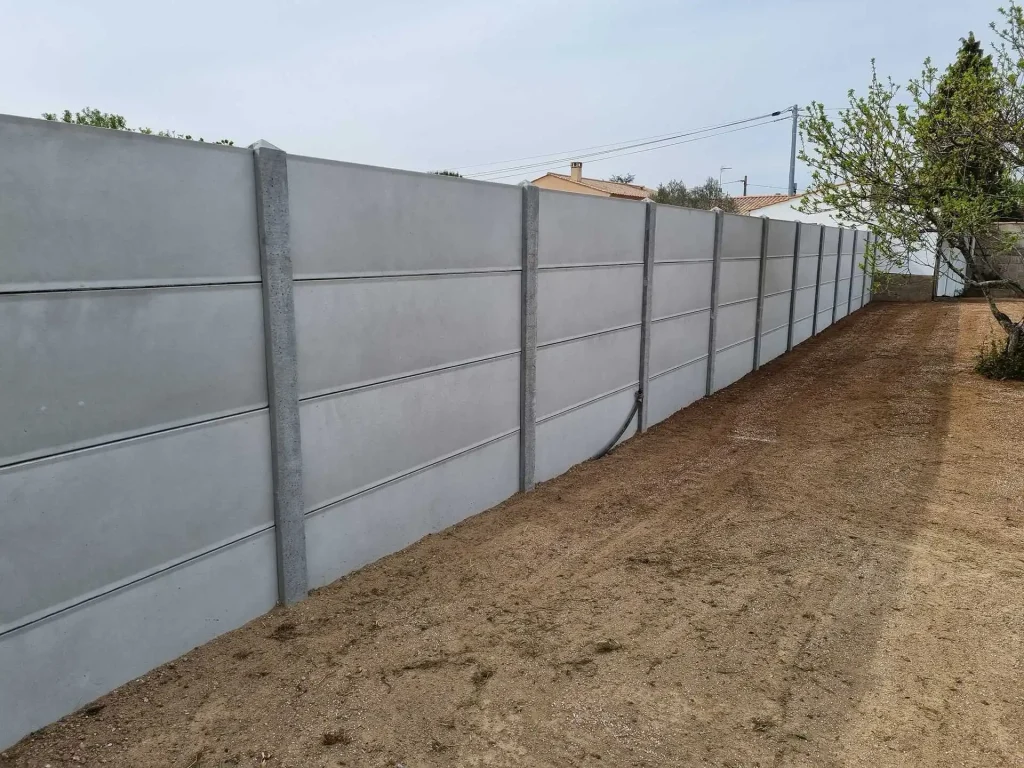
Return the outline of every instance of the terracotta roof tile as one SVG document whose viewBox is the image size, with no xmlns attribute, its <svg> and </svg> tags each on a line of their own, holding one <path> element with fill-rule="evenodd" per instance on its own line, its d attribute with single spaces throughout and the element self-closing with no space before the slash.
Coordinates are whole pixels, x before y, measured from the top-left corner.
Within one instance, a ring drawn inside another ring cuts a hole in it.
<svg viewBox="0 0 1024 768">
<path fill-rule="evenodd" d="M 639 200 L 655 195 L 655 190 L 647 188 L 641 185 L 629 184 L 586 178 L 574 180 L 569 175 L 554 173 L 549 173 L 548 175 L 572 182 L 616 196 L 633 198 Z"/>
<path fill-rule="evenodd" d="M 733 198 L 737 207 L 736 209 L 737 213 L 746 214 L 759 209 L 780 203 L 796 199 L 802 197 L 802 194 L 793 195 L 781 194 L 773 194 L 771 195 L 758 195 L 740 196 Z"/>
</svg>

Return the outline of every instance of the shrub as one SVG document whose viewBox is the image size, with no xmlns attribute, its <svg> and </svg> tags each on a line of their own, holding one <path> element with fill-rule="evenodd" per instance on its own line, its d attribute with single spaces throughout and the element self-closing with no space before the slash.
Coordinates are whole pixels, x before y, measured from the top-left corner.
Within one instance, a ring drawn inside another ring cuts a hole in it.
<svg viewBox="0 0 1024 768">
<path fill-rule="evenodd" d="M 1000 380 L 1024 380 L 1024 354 L 1008 355 L 1006 351 L 1006 345 L 993 338 L 980 349 L 976 357 L 974 370 L 985 377 Z"/>
</svg>

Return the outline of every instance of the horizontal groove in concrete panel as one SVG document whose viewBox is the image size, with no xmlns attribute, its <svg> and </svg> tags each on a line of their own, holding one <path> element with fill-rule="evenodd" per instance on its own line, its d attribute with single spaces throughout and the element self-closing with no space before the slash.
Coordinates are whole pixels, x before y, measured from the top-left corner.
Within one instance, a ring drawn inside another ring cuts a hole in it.
<svg viewBox="0 0 1024 768">
<path fill-rule="evenodd" d="M 656 262 L 653 271 L 652 302 L 652 315 L 655 319 L 704 309 L 710 307 L 710 295 L 713 263 L 709 261 L 699 262 Z"/>
<path fill-rule="evenodd" d="M 620 326 L 613 327 L 597 331 L 569 336 L 552 340 L 538 345 L 538 349 L 541 349 L 571 343 L 585 339 L 616 333 L 633 328 L 639 328 L 641 325 L 640 321 Z"/>
<path fill-rule="evenodd" d="M 763 304 L 761 328 L 765 333 L 767 329 L 776 328 L 785 325 L 789 323 L 791 294 L 787 292 L 782 294 L 770 297 L 766 297 Z"/>
<path fill-rule="evenodd" d="M 211 280 L 204 277 L 191 280 L 185 279 L 159 281 L 143 279 L 135 280 L 112 280 L 99 284 L 68 283 L 8 284 L 0 285 L 0 295 L 13 295 L 36 294 L 42 295 L 75 292 L 84 293 L 117 290 L 139 290 L 251 285 L 259 285 L 261 281 L 257 278 Z"/>
<path fill-rule="evenodd" d="M 660 317 L 656 317 L 652 318 L 652 324 L 662 323 L 683 317 L 710 311 L 710 306 L 703 306 L 690 311 L 680 312 Z"/>
<path fill-rule="evenodd" d="M 623 385 L 588 398 L 582 401 L 550 413 L 542 417 L 537 419 L 536 424 L 541 424 L 564 415 L 568 413 L 588 406 L 596 402 L 618 394 L 621 392 L 632 389 L 635 393 L 638 387 L 639 380 L 634 380 Z"/>
<path fill-rule="evenodd" d="M 624 266 L 598 270 L 541 271 L 537 279 L 537 335 L 539 344 L 623 326 L 641 322 L 641 306 L 643 273 L 642 266 Z"/>
<path fill-rule="evenodd" d="M 557 417 L 538 424 L 536 465 L 537 481 L 541 482 L 560 475 L 574 465 L 590 458 L 607 445 L 623 425 L 635 402 L 635 391 L 630 388 L 591 403 L 585 407 L 573 409 Z M 636 431 L 636 416 L 634 415 L 619 442 L 633 436 Z"/>
<path fill-rule="evenodd" d="M 834 281 L 821 282 L 818 293 L 818 308 L 819 312 L 823 309 L 831 309 L 835 298 L 835 285 Z"/>
<path fill-rule="evenodd" d="M 701 356 L 674 366 L 651 376 L 650 378 L 652 381 L 661 377 L 672 373 L 682 368 L 687 367 L 706 360 L 708 356 L 706 354 Z"/>
<path fill-rule="evenodd" d="M 762 221 L 761 217 L 755 217 L 726 213 L 723 217 L 722 245 L 721 252 L 723 261 L 734 260 L 760 260 L 762 229 Z"/>
<path fill-rule="evenodd" d="M 295 285 L 296 332 L 298 349 L 300 397 L 305 397 L 348 389 L 361 384 L 519 351 L 520 274 L 490 274 L 362 282 L 344 281 L 300 282 Z"/>
<path fill-rule="evenodd" d="M 813 330 L 813 316 L 794 321 L 793 341 L 794 345 L 799 344 L 811 337 Z"/>
<path fill-rule="evenodd" d="M 295 278 L 327 275 L 461 269 L 514 268 L 521 266 L 521 192 L 517 186 L 481 183 L 457 178 L 290 156 L 288 160 L 291 247 Z"/>
<path fill-rule="evenodd" d="M 382 557 L 402 549 L 428 534 L 435 533 L 500 503 L 518 491 L 518 433 L 488 443 L 480 448 L 368 492 L 332 505 L 306 517 L 306 525 L 310 586 L 319 587 Z"/>
<path fill-rule="evenodd" d="M 642 262 L 646 211 L 644 203 L 541 189 L 539 215 L 539 266 L 620 262 Z M 541 300 L 539 306 L 542 311 L 545 303 Z"/>
<path fill-rule="evenodd" d="M 0 466 L 267 407 L 261 298 L 259 286 L 248 286 L 100 291 L 0 296 L 0 359 L 7 363 L 0 367 L 0 425 Z"/>
<path fill-rule="evenodd" d="M 690 209 L 667 205 L 659 205 L 656 223 L 656 236 L 655 263 L 662 263 L 692 261 L 711 261 L 714 243 L 715 216 L 713 212 Z"/>
<path fill-rule="evenodd" d="M 41 120 L 0 116 L 0 178 L 18 193 L 0 196 L 0 283 L 11 291 L 151 284 L 205 283 L 260 278 L 256 225 L 252 151 Z"/>
<path fill-rule="evenodd" d="M 802 288 L 814 287 L 817 283 L 817 255 L 813 256 L 804 256 L 800 258 L 798 266 L 797 287 Z"/>
<path fill-rule="evenodd" d="M 717 349 L 718 353 L 725 352 L 738 346 L 742 344 L 746 344 L 753 341 L 755 337 L 751 336 L 751 337 L 739 340 Z"/>
<path fill-rule="evenodd" d="M 710 313 L 706 311 L 699 313 L 686 315 L 669 321 L 652 324 L 651 335 L 650 372 L 654 375 L 707 354 Z"/>
<path fill-rule="evenodd" d="M 753 370 L 753 351 L 754 343 L 751 339 L 718 351 L 715 364 L 715 372 L 714 391 L 718 391 L 730 385 Z"/>
<path fill-rule="evenodd" d="M 767 242 L 767 250 L 768 258 L 779 257 L 792 257 L 794 253 L 796 226 L 796 221 L 770 220 Z M 807 233 L 803 231 L 800 238 L 806 237 Z"/>
<path fill-rule="evenodd" d="M 631 260 L 627 261 L 617 261 L 586 263 L 574 263 L 556 264 L 538 265 L 538 272 L 551 271 L 584 270 L 595 269 L 604 269 L 625 266 L 642 266 L 643 262 L 636 260 Z"/>
<path fill-rule="evenodd" d="M 646 395 L 651 423 L 654 424 L 664 420 L 683 408 L 704 397 L 706 386 L 706 356 L 652 378 Z"/>
<path fill-rule="evenodd" d="M 503 267 L 475 268 L 427 269 L 384 272 L 375 271 L 357 272 L 337 272 L 318 274 L 307 274 L 293 280 L 297 284 L 314 283 L 324 281 L 345 281 L 360 282 L 397 281 L 405 279 L 453 277 L 483 275 L 506 274 L 519 274 L 522 270 L 518 267 Z"/>
<path fill-rule="evenodd" d="M 766 295 L 776 294 L 792 291 L 793 258 L 791 256 L 766 261 L 765 268 L 764 290 Z"/>
<path fill-rule="evenodd" d="M 745 260 L 733 259 L 720 265 L 718 288 L 718 307 L 745 300 L 756 299 L 758 291 L 760 269 L 759 260 Z"/>
<path fill-rule="evenodd" d="M 0 560 L 0 632 L 10 625 L 68 606 L 174 562 L 190 559 L 222 544 L 273 525 L 268 413 L 262 412 L 207 423 L 0 469 L 0 509 L 6 510 L 0 529 L 0 538 L 20 543 Z"/>
<path fill-rule="evenodd" d="M 817 315 L 817 330 L 819 333 L 824 329 L 828 327 L 832 324 L 832 310 L 830 306 L 823 311 L 819 311 Z"/>
<path fill-rule="evenodd" d="M 403 380 L 300 403 L 306 511 L 318 509 L 375 484 L 462 449 L 517 429 L 519 420 L 519 355 L 468 367 L 446 370 L 426 376 Z"/>
<path fill-rule="evenodd" d="M 635 381 L 639 374 L 639 356 L 640 328 L 636 327 L 614 333 L 582 339 L 568 344 L 539 348 L 537 358 L 536 413 L 539 419 Z"/>
<path fill-rule="evenodd" d="M 274 533 L 270 529 L 0 637 L 0 712 L 0 744 L 8 744 L 86 704 L 109 691 L 194 648 L 273 609 L 277 596 Z"/>
<path fill-rule="evenodd" d="M 767 331 L 763 334 L 760 349 L 760 364 L 764 364 L 782 355 L 787 351 L 788 323 L 784 326 Z"/>
<path fill-rule="evenodd" d="M 717 349 L 724 349 L 742 340 L 753 338 L 755 331 L 757 306 L 755 301 L 747 301 L 740 304 L 735 304 L 718 308 L 716 343 Z"/>
<path fill-rule="evenodd" d="M 654 263 L 657 264 L 690 264 L 709 263 L 713 263 L 714 259 L 710 257 L 708 258 L 678 259 L 656 259 Z"/>
<path fill-rule="evenodd" d="M 804 317 L 813 315 L 815 308 L 815 287 L 813 286 L 798 289 L 796 293 L 795 318 L 799 319 Z"/>
</svg>

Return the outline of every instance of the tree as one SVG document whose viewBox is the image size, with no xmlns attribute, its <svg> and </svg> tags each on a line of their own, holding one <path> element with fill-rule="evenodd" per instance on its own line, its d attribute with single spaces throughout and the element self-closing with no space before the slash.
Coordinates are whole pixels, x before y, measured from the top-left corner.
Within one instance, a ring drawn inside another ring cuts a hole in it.
<svg viewBox="0 0 1024 768">
<path fill-rule="evenodd" d="M 58 121 L 71 124 L 81 125 L 133 132 L 150 135 L 154 134 L 153 130 L 147 127 L 130 128 L 125 117 L 114 113 L 107 113 L 87 106 L 80 111 L 73 113 L 66 109 L 61 113 L 43 113 L 42 117 L 49 121 Z M 182 135 L 170 130 L 162 130 L 155 133 L 156 136 L 189 140 L 194 140 L 191 135 Z M 227 139 L 220 139 L 214 144 L 234 146 L 234 141 Z M 199 142 L 206 141 L 200 137 Z"/>
<path fill-rule="evenodd" d="M 921 75 L 902 90 L 890 79 L 880 80 L 872 60 L 872 77 L 863 97 L 850 90 L 849 105 L 832 121 L 821 104 L 813 103 L 801 127 L 804 144 L 801 159 L 811 167 L 815 195 L 806 196 L 799 207 L 805 212 L 829 212 L 844 223 L 867 227 L 873 235 L 865 264 L 874 278 L 886 267 L 905 267 L 916 252 L 935 252 L 948 271 L 962 278 L 966 291 L 977 291 L 986 297 L 994 318 L 1006 335 L 998 369 L 1024 375 L 1024 318 L 1014 321 L 997 306 L 998 291 L 1024 297 L 1018 270 L 1024 268 L 1023 252 L 1017 238 L 999 227 L 1000 222 L 1024 209 L 1024 15 L 1015 2 L 1003 13 L 1004 28 L 993 27 L 1001 41 L 996 61 L 984 54 L 972 34 L 963 41 L 956 60 L 942 75 L 927 59 Z"/>
<path fill-rule="evenodd" d="M 608 181 L 617 183 L 628 184 L 632 184 L 635 178 L 634 174 L 629 173 L 627 174 L 619 174 L 613 175 L 609 177 Z"/>
<path fill-rule="evenodd" d="M 736 212 L 736 202 L 723 189 L 718 180 L 713 177 L 709 177 L 702 185 L 688 188 L 684 182 L 677 180 L 673 180 L 659 186 L 654 197 L 655 202 L 679 206 L 709 210 L 716 207 L 728 212 Z"/>
</svg>

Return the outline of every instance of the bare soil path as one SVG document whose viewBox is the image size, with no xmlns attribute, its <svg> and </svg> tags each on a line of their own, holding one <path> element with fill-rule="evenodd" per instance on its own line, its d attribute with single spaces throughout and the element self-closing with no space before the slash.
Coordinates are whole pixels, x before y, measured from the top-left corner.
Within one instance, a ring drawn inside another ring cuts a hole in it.
<svg viewBox="0 0 1024 768">
<path fill-rule="evenodd" d="M 149 674 L 6 751 L 0 767 L 91 765 L 191 768 L 222 766 L 651 766 L 1021 766 L 1024 757 L 1024 386 L 983 380 L 970 372 L 972 354 L 990 333 L 987 309 L 979 303 L 872 306 L 724 392 L 692 406 L 616 452 L 333 584 L 293 609 L 276 611 Z"/>
</svg>

